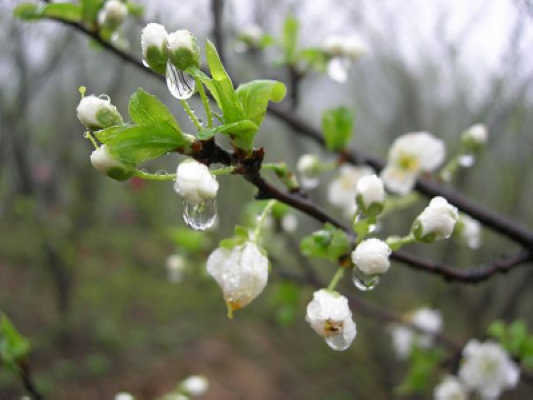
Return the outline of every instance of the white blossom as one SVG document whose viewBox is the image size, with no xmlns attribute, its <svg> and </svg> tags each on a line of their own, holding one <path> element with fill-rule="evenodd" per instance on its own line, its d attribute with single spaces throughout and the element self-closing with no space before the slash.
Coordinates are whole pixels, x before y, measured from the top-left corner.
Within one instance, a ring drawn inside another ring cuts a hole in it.
<svg viewBox="0 0 533 400">
<path fill-rule="evenodd" d="M 480 147 L 485 145 L 488 139 L 488 131 L 485 125 L 479 123 L 475 124 L 462 133 L 462 141 L 469 147 Z"/>
<path fill-rule="evenodd" d="M 318 185 L 321 171 L 321 164 L 320 160 L 318 156 L 313 154 L 303 154 L 299 159 L 297 163 L 297 170 L 300 176 L 301 183 L 304 188 L 308 189 L 312 189 Z"/>
<path fill-rule="evenodd" d="M 135 400 L 134 396 L 129 393 L 125 392 L 119 392 L 121 393 L 117 393 L 114 397 L 114 400 Z"/>
<path fill-rule="evenodd" d="M 168 257 L 165 264 L 167 271 L 169 281 L 173 283 L 179 283 L 183 281 L 183 273 L 186 267 L 185 260 L 179 255 L 175 254 Z"/>
<path fill-rule="evenodd" d="M 481 244 L 481 232 L 482 228 L 480 222 L 476 220 L 465 214 L 460 214 L 457 226 L 454 231 L 454 236 L 457 231 L 457 238 L 463 242 L 467 244 L 467 246 L 473 249 L 479 248 Z"/>
<path fill-rule="evenodd" d="M 385 242 L 375 238 L 371 238 L 362 241 L 351 254 L 352 260 L 356 267 L 366 275 L 372 275 L 383 274 L 389 269 L 390 265 L 389 257 L 391 253 L 391 250 Z"/>
<path fill-rule="evenodd" d="M 459 376 L 462 380 L 469 388 L 478 392 L 483 399 L 494 399 L 498 397 L 503 390 L 513 388 L 516 386 L 519 380 L 520 371 L 517 365 L 513 362 L 505 351 L 499 344 L 488 341 L 482 344 L 478 340 L 472 339 L 467 344 L 463 350 L 463 360 L 459 370 Z"/>
<path fill-rule="evenodd" d="M 98 14 L 98 21 L 100 25 L 115 28 L 122 24 L 122 23 L 128 14 L 128 9 L 125 3 L 119 0 L 107 0 L 102 8 Z"/>
<path fill-rule="evenodd" d="M 259 25 L 251 24 L 244 27 L 239 33 L 239 39 L 247 46 L 254 47 L 258 47 L 261 45 L 261 41 L 264 35 L 263 29 Z"/>
<path fill-rule="evenodd" d="M 144 63 L 157 72 L 163 74 L 166 70 L 166 66 L 168 58 L 167 52 L 168 34 L 166 30 L 162 25 L 155 23 L 150 23 L 142 30 L 141 39 L 141 44 Z"/>
<path fill-rule="evenodd" d="M 190 67 L 194 66 L 198 67 L 200 63 L 199 49 L 196 43 L 195 37 L 188 30 L 179 30 L 167 36 L 168 43 L 167 46 L 170 60 L 176 68 L 183 71 Z"/>
<path fill-rule="evenodd" d="M 111 155 L 106 145 L 102 145 L 91 153 L 90 160 L 93 167 L 103 174 L 120 181 L 130 178 L 133 172 L 131 168 L 129 168 Z"/>
<path fill-rule="evenodd" d="M 122 117 L 114 105 L 110 101 L 109 97 L 105 96 L 97 97 L 93 95 L 83 97 L 77 107 L 77 117 L 82 124 L 89 129 L 94 130 L 98 130 L 123 123 Z"/>
<path fill-rule="evenodd" d="M 356 197 L 358 206 L 361 207 L 363 212 L 368 215 L 369 214 L 377 215 L 382 211 L 385 198 L 385 192 L 383 183 L 381 179 L 375 175 L 367 175 L 358 180 L 356 187 Z"/>
<path fill-rule="evenodd" d="M 190 376 L 181 383 L 181 387 L 188 395 L 193 396 L 201 396 L 207 391 L 209 387 L 209 383 L 207 379 L 202 376 L 194 375 Z"/>
<path fill-rule="evenodd" d="M 420 173 L 428 171 L 433 171 L 441 165 L 444 160 L 446 152 L 444 142 L 427 132 L 413 132 L 401 136 L 394 141 L 389 151 L 387 164 L 381 174 L 386 187 L 389 191 L 404 195 L 411 191 Z"/>
<path fill-rule="evenodd" d="M 468 391 L 464 384 L 454 376 L 448 375 L 435 387 L 434 392 L 434 400 L 468 400 Z"/>
<path fill-rule="evenodd" d="M 363 55 L 367 53 L 368 49 L 366 44 L 362 38 L 354 34 L 345 36 L 341 35 L 329 35 L 324 41 L 322 47 L 323 49 L 329 57 L 346 57 L 354 61 Z"/>
<path fill-rule="evenodd" d="M 356 207 L 355 201 L 357 189 L 357 183 L 363 176 L 372 175 L 374 172 L 370 167 L 356 167 L 349 165 L 342 165 L 339 170 L 339 175 L 328 185 L 328 200 L 333 205 L 344 209 L 346 214 L 352 213 L 355 211 Z"/>
<path fill-rule="evenodd" d="M 448 238 L 452 233 L 459 216 L 457 208 L 449 204 L 445 198 L 439 196 L 432 199 L 428 206 L 424 210 L 416 219 L 413 225 L 412 230 L 414 235 L 417 240 L 425 242 L 432 242 L 434 241 Z"/>
<path fill-rule="evenodd" d="M 415 345 L 421 348 L 430 348 L 433 344 L 435 335 L 441 332 L 443 323 L 442 317 L 439 311 L 424 307 L 417 310 L 408 316 L 407 321 L 423 332 L 419 332 L 406 325 L 396 324 L 391 327 L 390 332 L 392 337 L 393 347 L 398 358 L 405 359 L 410 356 L 413 346 Z"/>
<path fill-rule="evenodd" d="M 168 35 L 168 51 L 175 51 L 183 49 L 188 50 L 192 52 L 196 51 L 196 46 L 194 36 L 187 30 L 178 30 Z"/>
<path fill-rule="evenodd" d="M 307 311 L 306 320 L 317 334 L 326 338 L 326 342 L 332 349 L 341 351 L 346 349 L 350 346 L 356 335 L 356 326 L 352 318 L 352 314 L 346 298 L 338 293 L 323 289 L 314 292 L 313 299 L 307 306 Z"/>
<path fill-rule="evenodd" d="M 296 231 L 298 227 L 298 220 L 295 214 L 291 213 L 287 213 L 289 214 L 284 215 L 281 220 L 281 226 L 284 231 L 287 232 L 291 233 Z"/>
<path fill-rule="evenodd" d="M 185 199 L 193 203 L 198 203 L 205 200 L 215 198 L 219 187 L 216 177 L 211 174 L 206 166 L 193 160 L 188 160 L 179 164 L 177 169 L 176 180 L 174 187 L 175 191 L 181 195 Z"/>
<path fill-rule="evenodd" d="M 217 282 L 221 288 L 226 302 L 230 311 L 239 309 L 247 305 L 253 300 L 262 292 L 266 285 L 268 280 L 268 259 L 261 251 L 257 244 L 251 242 L 247 242 L 242 245 L 229 249 L 221 247 L 215 250 L 209 257 L 207 261 L 207 271 Z"/>
</svg>

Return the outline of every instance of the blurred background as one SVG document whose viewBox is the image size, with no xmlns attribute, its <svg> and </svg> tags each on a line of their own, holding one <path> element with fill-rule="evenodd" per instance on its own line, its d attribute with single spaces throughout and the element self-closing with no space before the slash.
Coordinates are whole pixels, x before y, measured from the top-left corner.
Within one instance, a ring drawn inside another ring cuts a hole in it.
<svg viewBox="0 0 533 400">
<path fill-rule="evenodd" d="M 129 97 L 139 86 L 160 97 L 186 126 L 186 116 L 163 84 L 90 43 L 88 39 L 54 22 L 26 23 L 10 17 L 17 1 L 2 0 L 0 10 L 0 307 L 32 342 L 31 362 L 38 387 L 52 399 L 112 399 L 115 393 L 126 390 L 140 399 L 153 399 L 171 390 L 177 382 L 194 373 L 208 377 L 211 386 L 204 399 L 389 399 L 406 374 L 406 364 L 395 360 L 386 326 L 354 314 L 359 334 L 348 352 L 332 352 L 303 320 L 313 289 L 280 282 L 274 271 L 266 291 L 251 305 L 228 320 L 220 289 L 205 273 L 205 260 L 219 240 L 232 234 L 234 226 L 252 215 L 253 188 L 237 177 L 220 177 L 219 226 L 211 232 L 191 234 L 182 222 L 182 202 L 169 183 L 131 180 L 122 184 L 103 177 L 88 163 L 91 147 L 76 116 L 80 85 L 88 87 L 88 93 L 107 93 L 125 116 Z M 223 22 L 228 69 L 240 82 L 258 78 L 289 80 L 288 71 L 276 67 L 276 48 L 261 52 L 236 52 L 236 35 L 249 24 L 256 24 L 275 37 L 280 37 L 285 18 L 291 10 L 301 23 L 300 46 L 319 46 L 327 35 L 357 33 L 366 40 L 370 52 L 352 68 L 347 84 L 335 83 L 325 74 L 311 73 L 301 81 L 298 114 L 317 127 L 325 109 L 346 104 L 358 115 L 353 144 L 383 158 L 393 138 L 410 131 L 426 130 L 446 141 L 450 154 L 457 150 L 461 131 L 476 122 L 486 123 L 491 134 L 487 150 L 472 169 L 462 170 L 453 185 L 478 202 L 531 227 L 533 223 L 533 133 L 533 83 L 533 3 L 527 0 L 367 0 L 263 1 L 225 0 Z M 531 322 L 533 272 L 525 267 L 475 286 L 450 283 L 396 264 L 373 292 L 357 295 L 400 314 L 424 305 L 443 311 L 444 332 L 461 342 L 475 336 L 483 338 L 488 324 L 497 317 L 509 321 L 522 317 Z M 128 19 L 123 29 L 131 51 L 140 57 L 140 31 L 147 22 L 162 22 L 169 32 L 186 27 L 200 38 L 210 37 L 212 28 L 211 1 L 138 1 L 146 8 L 143 17 Z M 474 251 L 452 240 L 430 246 L 411 246 L 408 250 L 464 269 L 518 249 L 504 238 L 483 230 L 482 247 Z M 273 119 L 267 119 L 259 135 L 259 144 L 265 146 L 267 161 L 286 161 L 292 168 L 301 154 L 309 152 L 332 157 Z M 269 246 L 274 266 L 299 272 L 298 244 L 301 237 L 320 227 L 316 222 L 294 211 L 298 224 L 296 232 L 273 234 Z M 420 199 L 409 208 L 384 220 L 383 231 L 404 234 L 428 200 Z M 24 393 L 17 376 L 0 368 L 0 399 L 16 399 Z M 335 175 L 331 171 L 309 195 L 337 216 L 343 214 L 327 204 L 327 184 Z M 175 253 L 183 257 L 187 270 L 178 278 L 168 275 L 167 258 Z M 171 155 L 146 166 L 151 170 L 174 171 L 180 157 Z M 334 273 L 332 264 L 310 262 L 325 279 Z M 528 388 L 524 383 L 505 398 L 527 398 Z M 347 281 L 343 290 L 356 291 Z M 430 398 L 430 393 L 406 398 Z"/>
</svg>

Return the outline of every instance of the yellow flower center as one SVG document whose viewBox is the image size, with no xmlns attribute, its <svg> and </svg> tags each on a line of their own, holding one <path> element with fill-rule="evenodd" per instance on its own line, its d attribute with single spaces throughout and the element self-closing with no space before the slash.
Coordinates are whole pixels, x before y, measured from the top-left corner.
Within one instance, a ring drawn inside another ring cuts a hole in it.
<svg viewBox="0 0 533 400">
<path fill-rule="evenodd" d="M 398 168 L 404 171 L 409 172 L 417 172 L 419 169 L 419 162 L 417 158 L 412 155 L 408 154 L 401 154 L 397 162 L 397 164 Z"/>
</svg>

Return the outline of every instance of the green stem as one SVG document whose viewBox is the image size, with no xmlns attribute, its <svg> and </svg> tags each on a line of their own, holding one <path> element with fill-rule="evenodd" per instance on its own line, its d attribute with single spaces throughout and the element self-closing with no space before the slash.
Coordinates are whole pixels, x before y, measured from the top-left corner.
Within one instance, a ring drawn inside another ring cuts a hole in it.
<svg viewBox="0 0 533 400">
<path fill-rule="evenodd" d="M 160 175 L 156 174 L 152 174 L 139 170 L 134 171 L 134 176 L 144 179 L 148 180 L 161 181 L 175 180 L 176 178 L 176 174 L 169 174 L 165 172 L 165 174 Z"/>
<path fill-rule="evenodd" d="M 180 101 L 184 109 L 193 123 L 197 129 L 199 131 L 203 130 L 203 128 L 198 119 L 188 104 L 186 100 L 182 99 L 180 99 Z"/>
<path fill-rule="evenodd" d="M 395 251 L 399 249 L 404 245 L 412 243 L 416 241 L 413 235 L 411 233 L 403 237 L 396 236 L 392 236 L 388 237 L 385 241 L 390 248 L 394 251 Z"/>
<path fill-rule="evenodd" d="M 459 156 L 456 156 L 450 160 L 442 169 L 440 172 L 440 178 L 446 182 L 450 182 L 458 169 L 460 165 L 459 162 Z"/>
<path fill-rule="evenodd" d="M 288 189 L 293 190 L 299 190 L 299 183 L 294 173 L 290 171 L 286 163 L 282 162 L 278 163 L 262 163 L 262 169 L 268 170 L 272 170 Z"/>
<path fill-rule="evenodd" d="M 211 107 L 210 108 L 209 100 L 205 92 L 205 90 L 202 83 L 200 79 L 196 77 L 195 79 L 196 83 L 196 86 L 200 95 L 204 108 L 206 114 L 207 122 L 207 127 L 210 128 L 213 126 L 213 115 Z"/>
<path fill-rule="evenodd" d="M 262 212 L 257 222 L 253 237 L 255 242 L 257 243 L 259 239 L 262 227 L 267 216 L 270 211 L 273 207 L 277 201 L 278 200 L 270 200 L 265 207 Z"/>
<path fill-rule="evenodd" d="M 97 150 L 99 147 L 97 142 L 92 131 L 88 131 L 85 133 L 85 137 L 89 140 L 90 140 L 93 145 Z"/>
<path fill-rule="evenodd" d="M 213 175 L 217 176 L 220 175 L 227 175 L 233 173 L 235 169 L 235 167 L 231 166 L 214 170 L 212 170 L 208 171 Z"/>
<path fill-rule="evenodd" d="M 336 272 L 327 288 L 328 291 L 334 291 L 338 283 L 342 277 L 343 277 L 345 268 L 343 267 L 339 267 Z"/>
</svg>

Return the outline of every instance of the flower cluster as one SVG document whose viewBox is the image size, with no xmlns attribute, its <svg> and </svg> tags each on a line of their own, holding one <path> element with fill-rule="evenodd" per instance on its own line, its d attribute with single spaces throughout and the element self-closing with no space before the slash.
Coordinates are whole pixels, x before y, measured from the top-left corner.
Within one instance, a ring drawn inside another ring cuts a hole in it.
<svg viewBox="0 0 533 400">
<path fill-rule="evenodd" d="M 393 347 L 398 358 L 401 359 L 407 359 L 411 353 L 414 346 L 421 348 L 430 348 L 433 344 L 435 335 L 441 332 L 443 323 L 442 317 L 439 311 L 424 307 L 417 310 L 408 316 L 405 320 L 418 329 L 418 331 L 408 326 L 398 324 L 391 327 L 390 332 L 392 337 Z"/>
<path fill-rule="evenodd" d="M 356 335 L 356 326 L 352 318 L 352 314 L 346 298 L 337 292 L 322 289 L 314 292 L 313 299 L 307 306 L 307 311 L 306 320 L 317 334 L 325 338 L 326 342 L 331 349 L 339 351 L 346 350 L 352 343 Z"/>
<path fill-rule="evenodd" d="M 123 2 L 119 0 L 107 0 L 104 4 L 98 15 L 98 22 L 101 27 L 107 28 L 111 30 L 116 30 L 124 21 L 128 14 L 128 10 L 127 5 Z"/>
<path fill-rule="evenodd" d="M 520 371 L 518 367 L 511 359 L 507 353 L 499 344 L 489 341 L 482 343 L 474 339 L 468 342 L 464 348 L 462 354 L 463 358 L 460 365 L 457 377 L 447 376 L 434 390 L 435 399 L 439 400 L 452 399 L 467 399 L 470 391 L 476 392 L 484 399 L 497 399 L 504 390 L 514 388 L 518 383 L 520 375 Z"/>
</svg>

